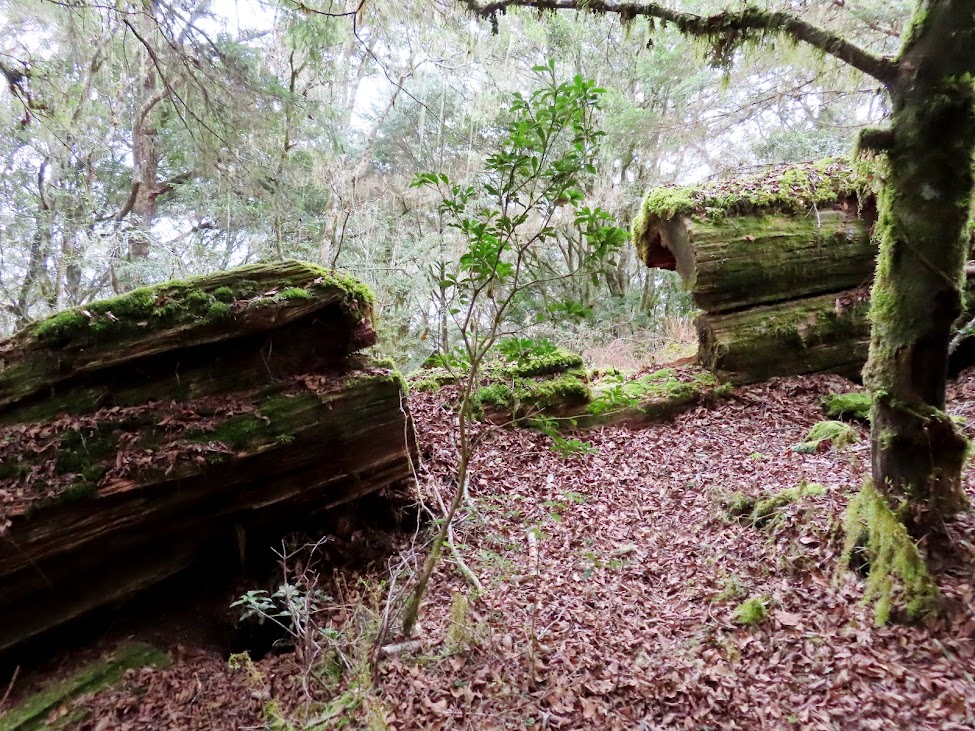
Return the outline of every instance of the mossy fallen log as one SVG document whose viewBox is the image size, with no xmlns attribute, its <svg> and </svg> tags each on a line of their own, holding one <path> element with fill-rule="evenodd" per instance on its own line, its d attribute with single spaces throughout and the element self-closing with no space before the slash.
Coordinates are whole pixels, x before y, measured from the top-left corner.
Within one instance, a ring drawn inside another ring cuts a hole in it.
<svg viewBox="0 0 975 731">
<path fill-rule="evenodd" d="M 698 308 L 710 313 L 721 313 L 803 297 L 855 288 L 869 282 L 872 277 L 876 249 L 870 240 L 870 223 L 857 217 L 855 205 L 806 213 L 800 216 L 775 213 L 715 219 L 682 217 L 658 222 L 637 243 L 648 266 L 679 271 Z"/>
<path fill-rule="evenodd" d="M 763 380 L 771 376 L 837 371 L 856 378 L 866 358 L 867 308 L 862 301 L 874 273 L 876 248 L 870 234 L 875 215 L 871 173 L 836 158 L 813 163 L 774 168 L 760 175 L 684 187 L 668 186 L 650 191 L 633 229 L 633 240 L 643 261 L 650 267 L 677 270 L 702 313 L 698 318 L 699 361 L 722 379 L 740 383 Z"/>
<path fill-rule="evenodd" d="M 119 601 L 190 566 L 215 544 L 244 550 L 243 535 L 289 531 L 311 515 L 376 491 L 408 491 L 412 483 L 410 461 L 414 447 L 401 377 L 354 352 L 374 340 L 369 295 L 350 280 L 339 279 L 311 265 L 289 262 L 250 268 L 142 291 L 54 319 L 71 327 L 41 322 L 0 345 L 9 367 L 0 376 L 7 399 L 0 418 L 0 651 L 105 604 Z M 185 299 L 228 291 L 230 313 L 211 320 L 208 304 L 172 319 L 155 317 L 92 333 L 93 313 L 128 312 L 133 300 L 168 304 L 177 288 Z M 27 365 L 35 366 L 30 380 L 14 381 Z M 58 348 L 67 351 L 61 366 L 55 367 Z"/>
<path fill-rule="evenodd" d="M 863 289 L 800 299 L 718 315 L 701 315 L 697 322 L 700 362 L 721 380 L 738 384 L 764 380 L 776 376 L 798 375 L 826 372 L 857 378 L 867 355 L 869 343 L 868 292 Z"/>
</svg>

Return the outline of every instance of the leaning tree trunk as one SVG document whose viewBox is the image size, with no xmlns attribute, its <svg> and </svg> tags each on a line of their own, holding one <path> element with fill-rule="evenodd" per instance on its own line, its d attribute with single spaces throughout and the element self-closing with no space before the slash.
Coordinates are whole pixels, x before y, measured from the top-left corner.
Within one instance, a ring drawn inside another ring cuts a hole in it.
<svg viewBox="0 0 975 731">
<path fill-rule="evenodd" d="M 953 323 L 961 312 L 969 210 L 973 186 L 972 159 L 975 148 L 975 90 L 971 76 L 975 69 L 975 15 L 970 0 L 933 0 L 923 3 L 916 12 L 912 38 L 907 39 L 898 64 L 898 76 L 890 86 L 893 108 L 891 132 L 866 137 L 863 144 L 887 151 L 890 175 L 879 200 L 878 234 L 881 244 L 871 305 L 872 335 L 865 381 L 875 394 L 872 434 L 873 475 L 890 506 L 916 538 L 928 532 L 966 505 L 960 477 L 968 443 L 945 412 L 948 347 Z"/>
</svg>

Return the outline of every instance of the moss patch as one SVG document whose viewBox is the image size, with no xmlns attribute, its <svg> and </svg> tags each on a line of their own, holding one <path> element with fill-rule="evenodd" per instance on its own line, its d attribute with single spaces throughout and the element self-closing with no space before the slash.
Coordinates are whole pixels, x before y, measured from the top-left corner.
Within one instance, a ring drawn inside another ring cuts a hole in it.
<svg viewBox="0 0 975 731">
<path fill-rule="evenodd" d="M 665 186 L 652 189 L 645 198 L 641 210 L 633 225 L 633 240 L 639 243 L 650 227 L 661 221 L 682 216 L 695 216 L 717 220 L 729 215 L 738 215 L 772 211 L 791 213 L 805 212 L 815 205 L 824 206 L 843 200 L 856 199 L 870 191 L 873 183 L 873 169 L 860 163 L 856 165 L 843 158 L 828 158 L 817 162 L 792 164 L 771 169 L 761 174 L 711 182 L 695 186 Z"/>
<path fill-rule="evenodd" d="M 555 408 L 586 404 L 592 397 L 582 369 L 575 369 L 569 372 L 550 378 L 537 378 L 517 377 L 505 382 L 499 381 L 479 389 L 475 398 L 480 403 L 511 412 L 513 416 L 520 417 L 529 413 Z"/>
<path fill-rule="evenodd" d="M 833 419 L 847 419 L 869 424 L 872 405 L 872 395 L 868 392 L 852 392 L 848 393 L 832 393 L 821 398 L 826 415 Z"/>
<path fill-rule="evenodd" d="M 105 689 L 120 681 L 128 669 L 148 667 L 166 667 L 172 663 L 169 656 L 147 644 L 139 643 L 129 643 L 119 648 L 109 657 L 90 665 L 63 681 L 36 694 L 0 717 L 0 731 L 26 731 L 30 729 L 65 728 L 81 720 L 84 716 L 69 709 L 73 699 Z M 48 720 L 52 712 L 62 707 L 68 707 L 66 716 L 59 713 L 58 720 L 49 724 Z"/>
<path fill-rule="evenodd" d="M 684 403 L 698 399 L 704 390 L 717 386 L 717 381 L 712 374 L 703 372 L 683 377 L 672 368 L 664 368 L 628 381 L 622 374 L 610 375 L 602 379 L 595 385 L 593 399 L 587 408 L 589 414 L 600 415 L 619 410 L 631 408 L 653 409 L 653 402 L 673 402 Z"/>
<path fill-rule="evenodd" d="M 756 626 L 765 620 L 768 615 L 765 597 L 750 597 L 736 607 L 734 615 L 734 623 L 746 626 Z"/>
<path fill-rule="evenodd" d="M 830 420 L 816 423 L 811 429 L 803 441 L 793 447 L 793 451 L 800 453 L 813 453 L 824 450 L 830 446 L 840 448 L 854 444 L 860 441 L 860 436 L 855 428 L 841 421 Z"/>
<path fill-rule="evenodd" d="M 26 328 L 20 337 L 55 346 L 64 345 L 73 340 L 90 338 L 99 341 L 119 340 L 148 330 L 224 320 L 233 314 L 233 307 L 243 301 L 288 301 L 313 299 L 317 290 L 338 289 L 349 302 L 362 306 L 372 306 L 373 296 L 365 285 L 350 277 L 310 264 L 287 261 L 273 265 L 263 264 L 244 267 L 218 275 L 209 275 L 137 289 L 118 297 L 102 300 L 55 315 Z M 308 280 L 308 284 L 302 287 L 291 284 L 298 277 Z M 250 276 L 261 276 L 265 280 L 259 282 Z"/>
<path fill-rule="evenodd" d="M 895 617 L 915 621 L 938 610 L 941 598 L 939 590 L 929 575 L 925 561 L 906 528 L 871 482 L 867 482 L 849 504 L 845 516 L 845 545 L 841 560 L 841 568 L 860 563 L 868 568 L 863 602 L 873 603 L 876 623 L 881 626 Z"/>
<path fill-rule="evenodd" d="M 781 516 L 782 509 L 792 504 L 809 497 L 821 496 L 826 493 L 826 488 L 819 484 L 802 481 L 798 486 L 784 489 L 765 498 L 756 501 L 749 517 L 752 524 L 759 528 L 764 527 L 772 523 Z"/>
</svg>

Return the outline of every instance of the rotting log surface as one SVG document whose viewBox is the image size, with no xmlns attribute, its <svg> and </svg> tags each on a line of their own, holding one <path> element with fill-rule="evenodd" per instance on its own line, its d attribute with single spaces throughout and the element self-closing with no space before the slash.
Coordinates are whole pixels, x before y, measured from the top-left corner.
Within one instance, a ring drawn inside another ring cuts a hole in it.
<svg viewBox="0 0 975 731">
<path fill-rule="evenodd" d="M 856 380 L 866 359 L 869 342 L 868 290 L 860 289 L 842 293 L 804 298 L 717 315 L 700 315 L 697 321 L 700 362 L 721 380 L 736 383 L 759 381 L 775 376 L 832 372 Z"/>
<path fill-rule="evenodd" d="M 664 221 L 649 230 L 649 240 L 640 248 L 648 265 L 678 271 L 687 285 L 697 306 L 709 314 L 720 313 L 856 288 L 868 283 L 872 276 L 876 248 L 870 241 L 869 224 L 847 208 L 808 213 L 801 217 L 778 214 L 743 216 L 716 221 L 687 217 Z"/>
<path fill-rule="evenodd" d="M 354 352 L 374 341 L 369 295 L 349 280 L 338 279 L 311 265 L 287 262 L 253 267 L 126 295 L 159 307 L 195 291 L 196 312 L 172 308 L 165 320 L 138 310 L 137 321 L 93 331 L 92 323 L 115 323 L 131 302 L 95 303 L 77 318 L 62 315 L 59 323 L 40 322 L 0 346 L 6 368 L 0 375 L 0 568 L 0 651 L 101 606 L 121 600 L 182 570 L 217 545 L 227 552 L 246 534 L 285 532 L 329 507 L 378 491 L 406 493 L 412 488 L 411 454 L 414 442 L 400 377 Z"/>
</svg>

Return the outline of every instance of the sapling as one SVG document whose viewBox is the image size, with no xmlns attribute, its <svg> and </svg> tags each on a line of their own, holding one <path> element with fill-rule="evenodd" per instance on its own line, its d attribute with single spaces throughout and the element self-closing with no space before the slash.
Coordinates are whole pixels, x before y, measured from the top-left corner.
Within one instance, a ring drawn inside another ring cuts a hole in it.
<svg viewBox="0 0 975 731">
<path fill-rule="evenodd" d="M 470 422 L 475 413 L 481 373 L 490 351 L 501 339 L 520 329 L 512 311 L 530 301 L 544 301 L 544 287 L 568 277 L 598 276 L 626 240 L 626 234 L 602 208 L 583 206 L 585 185 L 593 174 L 598 141 L 603 135 L 595 123 L 603 90 L 581 76 L 559 82 L 554 62 L 533 69 L 543 83 L 531 95 L 514 94 L 498 148 L 486 158 L 483 174 L 471 185 L 456 183 L 443 173 L 429 172 L 417 175 L 413 186 L 434 188 L 441 197 L 440 210 L 447 228 L 458 236 L 464 252 L 445 273 L 442 284 L 451 297 L 450 316 L 459 332 L 459 347 L 441 359 L 441 365 L 464 373 L 459 380 L 458 451 L 453 495 L 408 599 L 404 617 L 404 635 L 411 636 L 418 618 L 419 607 L 465 493 L 472 458 L 479 441 L 471 434 Z M 546 248 L 557 244 L 561 226 L 568 225 L 575 239 L 586 242 L 585 255 L 579 258 L 573 270 L 557 270 L 547 261 Z"/>
</svg>

